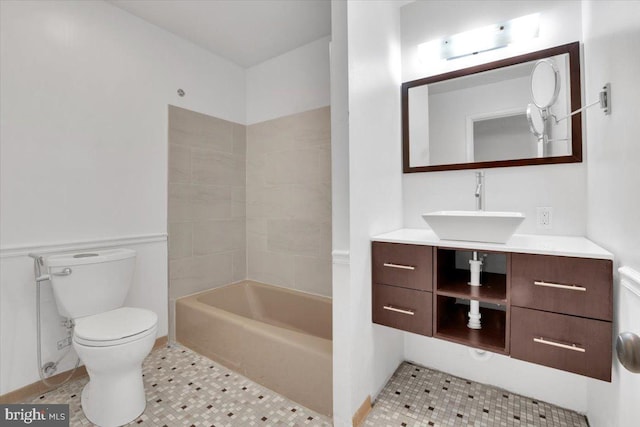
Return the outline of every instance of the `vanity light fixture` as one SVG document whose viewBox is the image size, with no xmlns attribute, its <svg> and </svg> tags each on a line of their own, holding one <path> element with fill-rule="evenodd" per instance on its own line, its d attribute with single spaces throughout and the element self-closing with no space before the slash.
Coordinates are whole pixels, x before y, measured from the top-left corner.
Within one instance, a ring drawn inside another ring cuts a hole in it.
<svg viewBox="0 0 640 427">
<path fill-rule="evenodd" d="M 520 42 L 539 37 L 539 13 L 537 13 L 472 30 L 424 43 L 418 46 L 419 55 L 424 60 L 442 59 L 451 60 L 488 51 L 505 47 Z"/>
</svg>

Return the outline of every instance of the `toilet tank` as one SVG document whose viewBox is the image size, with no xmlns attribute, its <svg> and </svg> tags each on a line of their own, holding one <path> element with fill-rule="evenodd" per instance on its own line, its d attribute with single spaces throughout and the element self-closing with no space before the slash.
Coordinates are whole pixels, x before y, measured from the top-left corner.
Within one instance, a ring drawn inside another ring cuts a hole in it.
<svg viewBox="0 0 640 427">
<path fill-rule="evenodd" d="M 46 264 L 50 278 L 58 310 L 61 316 L 75 319 L 81 317 L 101 313 L 121 307 L 127 295 L 132 283 L 136 252 L 129 249 L 108 249 L 104 250 L 89 251 L 47 256 Z"/>
</svg>

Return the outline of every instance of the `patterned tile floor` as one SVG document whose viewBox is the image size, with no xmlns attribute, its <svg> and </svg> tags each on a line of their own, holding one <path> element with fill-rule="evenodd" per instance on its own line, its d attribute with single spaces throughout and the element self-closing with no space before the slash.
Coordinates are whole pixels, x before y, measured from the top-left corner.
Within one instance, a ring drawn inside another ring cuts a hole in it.
<svg viewBox="0 0 640 427">
<path fill-rule="evenodd" d="M 172 427 L 210 426 L 223 427 L 266 426 L 332 426 L 330 419 L 301 406 L 186 348 L 178 345 L 155 350 L 143 363 L 144 380 L 147 393 L 147 407 L 144 413 L 130 424 L 135 426 Z M 449 427 L 468 426 L 487 427 L 548 426 L 561 427 L 589 427 L 586 418 L 580 414 L 493 387 L 469 381 L 406 362 L 401 364 L 378 397 L 365 423 L 369 427 L 413 427 L 434 426 Z M 66 403 L 70 404 L 71 426 L 90 426 L 80 407 L 80 392 L 89 379 L 85 378 L 70 383 L 56 390 L 34 398 L 32 403 Z"/>
<path fill-rule="evenodd" d="M 170 427 L 211 426 L 221 427 L 236 426 L 331 426 L 331 420 L 291 401 L 214 362 L 207 358 L 181 346 L 177 345 L 156 350 L 149 355 L 143 365 L 144 382 L 147 395 L 147 407 L 144 413 L 130 424 L 136 426 Z M 89 379 L 84 378 L 65 385 L 58 389 L 33 399 L 31 403 L 68 403 L 70 407 L 70 426 L 91 426 L 80 408 L 80 397 L 82 389 Z"/>
<path fill-rule="evenodd" d="M 399 367 L 378 397 L 365 423 L 368 427 L 405 426 L 411 427 L 434 426 L 449 427 L 465 426 L 502 427 L 521 426 L 588 427 L 588 422 L 583 415 L 539 401 L 524 397 L 493 387 L 469 381 L 406 362 Z"/>
</svg>

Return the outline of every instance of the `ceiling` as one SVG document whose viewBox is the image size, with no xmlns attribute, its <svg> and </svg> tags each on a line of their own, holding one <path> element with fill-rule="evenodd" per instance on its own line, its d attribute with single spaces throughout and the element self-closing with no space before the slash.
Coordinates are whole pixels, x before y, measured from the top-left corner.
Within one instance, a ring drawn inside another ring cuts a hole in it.
<svg viewBox="0 0 640 427">
<path fill-rule="evenodd" d="M 129 0 L 108 0 L 114 5 L 127 11 L 180 37 L 187 39 L 200 46 L 245 68 L 252 66 L 328 35 L 331 31 L 331 0 Z"/>
</svg>

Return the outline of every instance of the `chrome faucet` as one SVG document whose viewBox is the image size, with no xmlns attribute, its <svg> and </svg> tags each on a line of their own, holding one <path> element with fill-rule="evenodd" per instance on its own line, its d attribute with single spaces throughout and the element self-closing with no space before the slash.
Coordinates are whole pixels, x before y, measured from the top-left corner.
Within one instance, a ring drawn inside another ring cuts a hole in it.
<svg viewBox="0 0 640 427">
<path fill-rule="evenodd" d="M 480 171 L 475 173 L 476 175 L 476 187 L 475 194 L 476 206 L 476 210 L 480 211 L 484 210 L 484 172 Z"/>
</svg>

